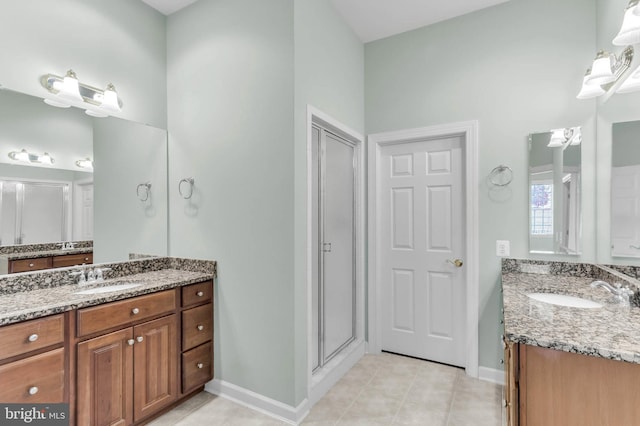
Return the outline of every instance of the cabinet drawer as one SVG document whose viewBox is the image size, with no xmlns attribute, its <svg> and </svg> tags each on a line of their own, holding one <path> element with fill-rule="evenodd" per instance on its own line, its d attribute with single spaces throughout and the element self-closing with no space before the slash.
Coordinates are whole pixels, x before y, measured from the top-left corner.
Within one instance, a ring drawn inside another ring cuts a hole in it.
<svg viewBox="0 0 640 426">
<path fill-rule="evenodd" d="M 72 266 L 87 264 L 93 264 L 93 253 L 85 253 L 83 254 L 72 254 L 56 256 L 52 257 L 52 264 L 53 268 L 67 267 Z"/>
<path fill-rule="evenodd" d="M 174 289 L 160 292 L 93 307 L 78 310 L 77 317 L 77 333 L 79 337 L 121 326 L 132 324 L 164 313 L 173 311 L 176 307 L 175 293 Z"/>
<path fill-rule="evenodd" d="M 213 333 L 213 316 L 212 303 L 183 311 L 182 316 L 182 350 L 185 351 L 199 345 L 212 339 Z"/>
<path fill-rule="evenodd" d="M 207 343 L 182 354 L 182 392 L 185 393 L 207 382 L 213 378 L 213 361 L 212 342 Z"/>
<path fill-rule="evenodd" d="M 204 303 L 211 302 L 213 297 L 213 288 L 212 281 L 204 282 L 182 287 L 182 306 L 188 306 L 200 303 Z"/>
<path fill-rule="evenodd" d="M 48 269 L 52 267 L 52 261 L 51 257 L 42 257 L 44 258 L 24 259 L 18 260 L 14 260 L 10 262 L 9 270 L 13 273 L 33 271 L 45 269 Z"/>
<path fill-rule="evenodd" d="M 64 402 L 64 348 L 54 350 L 13 362 L 0 367 L 0 400 L 4 403 L 59 403 Z"/>
<path fill-rule="evenodd" d="M 0 328 L 0 360 L 23 354 L 42 348 L 61 343 L 64 341 L 64 314 L 56 315 L 28 321 L 6 326 Z"/>
</svg>

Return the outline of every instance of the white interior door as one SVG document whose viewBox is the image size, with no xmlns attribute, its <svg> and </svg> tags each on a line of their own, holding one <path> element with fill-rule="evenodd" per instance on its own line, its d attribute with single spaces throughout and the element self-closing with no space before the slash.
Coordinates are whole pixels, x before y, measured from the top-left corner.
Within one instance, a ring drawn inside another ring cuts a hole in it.
<svg viewBox="0 0 640 426">
<path fill-rule="evenodd" d="M 455 265 L 457 259 L 464 263 L 464 178 L 462 151 L 462 137 L 448 137 L 439 139 L 405 142 L 381 147 L 379 177 L 380 188 L 378 257 L 380 270 L 382 336 L 381 349 L 458 366 L 465 366 L 466 286 L 464 265 Z"/>
<path fill-rule="evenodd" d="M 634 166 L 612 167 L 612 176 L 611 197 L 612 201 L 611 220 L 611 237 L 612 243 L 611 256 L 621 256 L 640 257 L 640 166 Z"/>
</svg>

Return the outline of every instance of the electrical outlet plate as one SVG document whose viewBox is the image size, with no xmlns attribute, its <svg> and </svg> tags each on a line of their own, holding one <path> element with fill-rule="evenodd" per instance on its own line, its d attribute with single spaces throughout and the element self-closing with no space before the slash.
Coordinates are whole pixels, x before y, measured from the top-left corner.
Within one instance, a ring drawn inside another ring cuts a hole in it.
<svg viewBox="0 0 640 426">
<path fill-rule="evenodd" d="M 506 240 L 497 240 L 496 243 L 496 255 L 499 257 L 505 257 L 510 256 L 510 241 Z"/>
</svg>

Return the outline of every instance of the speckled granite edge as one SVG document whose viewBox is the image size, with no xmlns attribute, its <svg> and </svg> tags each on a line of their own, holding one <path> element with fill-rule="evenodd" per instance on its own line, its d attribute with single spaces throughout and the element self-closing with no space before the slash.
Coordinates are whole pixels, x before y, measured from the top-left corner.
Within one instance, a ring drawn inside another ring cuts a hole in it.
<svg viewBox="0 0 640 426">
<path fill-rule="evenodd" d="M 57 250 L 62 252 L 62 251 L 59 245 L 61 242 L 56 243 L 32 244 L 13 245 L 0 246 L 0 255 L 4 255 L 21 253 L 30 252 L 53 251 Z M 93 247 L 93 241 L 89 240 L 83 241 L 73 241 L 74 245 L 76 249 L 84 248 L 84 249 Z"/>
<path fill-rule="evenodd" d="M 63 250 L 59 248 L 52 250 L 25 252 L 12 253 L 8 254 L 0 255 L 0 260 L 10 261 L 9 260 L 31 259 L 47 257 L 63 256 L 68 255 L 91 253 L 94 249 L 91 247 L 80 247 L 82 248 L 67 249 Z"/>
<path fill-rule="evenodd" d="M 594 271 L 597 267 L 595 265 L 586 263 L 578 263 L 555 261 L 524 259 L 502 258 L 502 273 L 530 273 L 548 275 L 561 275 L 579 277 L 589 277 L 594 276 Z"/>
<path fill-rule="evenodd" d="M 169 269 L 173 269 L 210 274 L 215 276 L 217 271 L 217 263 L 213 261 L 162 257 L 154 257 L 120 262 L 89 265 L 13 274 L 0 276 L 0 295 L 49 288 L 53 288 L 74 283 L 75 278 L 69 275 L 75 271 L 93 269 L 97 267 L 103 269 L 105 280 L 114 279 L 141 273 Z"/>
</svg>

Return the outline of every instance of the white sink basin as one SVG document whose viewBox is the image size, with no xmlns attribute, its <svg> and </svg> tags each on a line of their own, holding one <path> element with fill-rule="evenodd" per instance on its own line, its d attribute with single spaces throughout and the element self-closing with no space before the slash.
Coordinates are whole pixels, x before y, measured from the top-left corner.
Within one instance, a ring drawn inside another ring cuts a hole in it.
<svg viewBox="0 0 640 426">
<path fill-rule="evenodd" d="M 602 304 L 590 300 L 572 296 L 547 293 L 531 293 L 526 295 L 532 299 L 542 302 L 556 305 L 579 308 L 601 308 Z"/>
<path fill-rule="evenodd" d="M 142 285 L 141 283 L 128 283 L 124 284 L 116 284 L 107 286 L 97 287 L 92 288 L 76 292 L 74 294 L 86 295 L 93 294 L 99 294 L 112 292 L 124 290 L 133 288 L 138 287 Z"/>
</svg>

